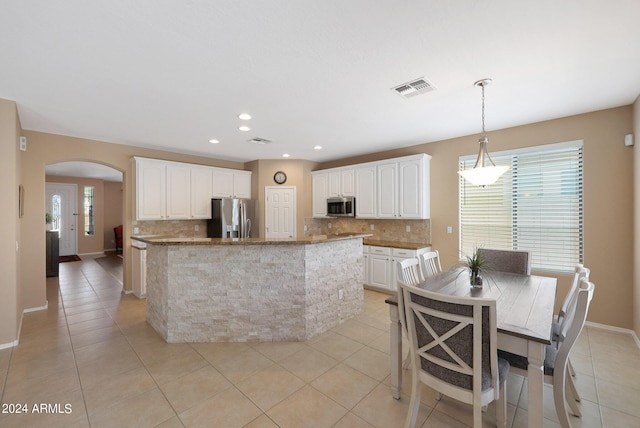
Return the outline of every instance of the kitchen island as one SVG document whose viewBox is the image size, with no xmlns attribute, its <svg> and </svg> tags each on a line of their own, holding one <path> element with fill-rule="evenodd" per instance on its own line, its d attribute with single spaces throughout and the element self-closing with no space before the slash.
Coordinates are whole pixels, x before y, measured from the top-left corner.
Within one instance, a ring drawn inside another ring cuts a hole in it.
<svg viewBox="0 0 640 428">
<path fill-rule="evenodd" d="M 227 238 L 136 238 L 147 243 L 147 321 L 168 343 L 189 342 L 301 341 L 309 339 L 357 315 L 362 311 L 363 297 L 362 247 L 365 234 L 323 235 L 293 239 Z"/>
</svg>

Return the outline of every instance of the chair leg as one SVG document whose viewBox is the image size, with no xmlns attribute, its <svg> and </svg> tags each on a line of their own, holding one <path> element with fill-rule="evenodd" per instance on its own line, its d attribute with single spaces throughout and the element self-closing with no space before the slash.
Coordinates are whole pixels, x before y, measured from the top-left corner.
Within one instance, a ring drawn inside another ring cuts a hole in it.
<svg viewBox="0 0 640 428">
<path fill-rule="evenodd" d="M 570 374 L 572 377 L 576 377 L 576 373 L 574 368 L 573 367 L 570 358 L 568 361 L 568 367 Z"/>
<path fill-rule="evenodd" d="M 411 398 L 409 406 L 409 411 L 405 423 L 404 428 L 413 428 L 416 426 L 418 411 L 419 411 L 421 394 L 422 388 L 422 384 L 419 379 L 417 374 L 414 372 L 412 375 L 412 389 Z"/>
<path fill-rule="evenodd" d="M 506 387 L 506 382 L 502 382 L 500 386 L 499 397 L 498 401 L 496 403 L 496 420 L 498 428 L 506 428 L 507 420 L 507 410 Z"/>
<path fill-rule="evenodd" d="M 571 391 L 573 399 L 576 401 L 580 402 L 581 398 L 578 391 L 574 380 L 571 376 L 567 376 L 567 383 Z"/>
<path fill-rule="evenodd" d="M 572 414 L 578 417 L 581 417 L 581 413 L 576 400 L 571 389 L 571 384 L 572 386 L 570 375 L 567 379 L 565 386 L 565 395 L 566 401 L 569 405 Z"/>
<path fill-rule="evenodd" d="M 476 428 L 481 428 L 482 426 L 482 410 L 481 406 L 477 403 L 473 405 L 473 427 Z"/>
<path fill-rule="evenodd" d="M 554 403 L 559 421 L 562 428 L 571 428 L 571 426 L 566 408 L 565 394 L 566 390 L 565 379 L 566 370 L 558 371 L 557 367 L 553 382 Z"/>
</svg>

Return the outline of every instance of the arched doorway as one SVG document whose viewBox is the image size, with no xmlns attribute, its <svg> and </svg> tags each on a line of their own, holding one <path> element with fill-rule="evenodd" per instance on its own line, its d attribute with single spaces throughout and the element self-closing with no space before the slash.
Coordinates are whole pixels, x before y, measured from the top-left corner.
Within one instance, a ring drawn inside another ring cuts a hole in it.
<svg viewBox="0 0 640 428">
<path fill-rule="evenodd" d="M 50 214 L 53 230 L 58 232 L 60 239 L 60 256 L 69 256 L 71 251 L 80 256 L 97 256 L 107 252 L 116 251 L 117 242 L 114 229 L 123 224 L 124 202 L 125 190 L 123 184 L 123 173 L 116 169 L 99 163 L 83 161 L 66 161 L 50 164 L 45 167 L 46 198 L 45 202 L 46 212 Z"/>
</svg>

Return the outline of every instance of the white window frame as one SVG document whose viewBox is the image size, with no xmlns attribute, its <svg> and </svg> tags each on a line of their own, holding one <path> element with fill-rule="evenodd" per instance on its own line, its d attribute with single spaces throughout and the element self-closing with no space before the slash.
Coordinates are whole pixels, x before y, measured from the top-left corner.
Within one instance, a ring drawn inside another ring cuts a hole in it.
<svg viewBox="0 0 640 428">
<path fill-rule="evenodd" d="M 583 180 L 583 140 L 572 141 L 490 153 L 496 165 L 508 165 L 512 167 L 495 184 L 484 188 L 474 186 L 460 177 L 459 188 L 459 245 L 461 259 L 478 247 L 529 250 L 532 254 L 532 267 L 535 271 L 566 273 L 572 272 L 576 263 L 582 263 L 584 254 L 584 230 L 583 219 L 584 203 Z M 575 166 L 568 170 L 571 176 L 570 188 L 572 197 L 562 196 L 567 189 L 565 182 L 565 170 L 556 169 L 550 159 L 560 150 L 575 158 L 571 163 Z M 459 156 L 459 169 L 472 168 L 476 155 Z M 548 163 L 541 163 L 534 158 L 539 155 L 548 159 Z M 538 173 L 541 179 L 536 180 Z"/>
</svg>

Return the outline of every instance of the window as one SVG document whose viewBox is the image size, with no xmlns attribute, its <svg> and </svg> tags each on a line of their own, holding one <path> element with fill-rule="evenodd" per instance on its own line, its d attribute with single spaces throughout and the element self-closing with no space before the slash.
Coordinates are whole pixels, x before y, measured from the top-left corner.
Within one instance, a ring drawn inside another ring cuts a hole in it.
<svg viewBox="0 0 640 428">
<path fill-rule="evenodd" d="M 95 186 L 85 186 L 84 189 L 83 205 L 84 207 L 84 234 L 87 236 L 94 236 L 94 200 Z"/>
<path fill-rule="evenodd" d="M 52 218 L 52 226 L 51 231 L 58 231 L 58 234 L 60 234 L 61 226 L 61 196 L 56 194 L 52 196 L 51 204 Z"/>
<path fill-rule="evenodd" d="M 491 156 L 496 165 L 507 165 L 511 167 L 495 184 L 484 188 L 472 185 L 460 177 L 460 247 L 463 254 L 471 254 L 475 247 L 528 250 L 532 253 L 532 268 L 541 271 L 571 272 L 583 259 L 583 178 L 582 141 L 576 141 L 501 152 L 494 152 Z M 471 168 L 475 165 L 475 156 L 460 157 L 460 170 Z"/>
</svg>

